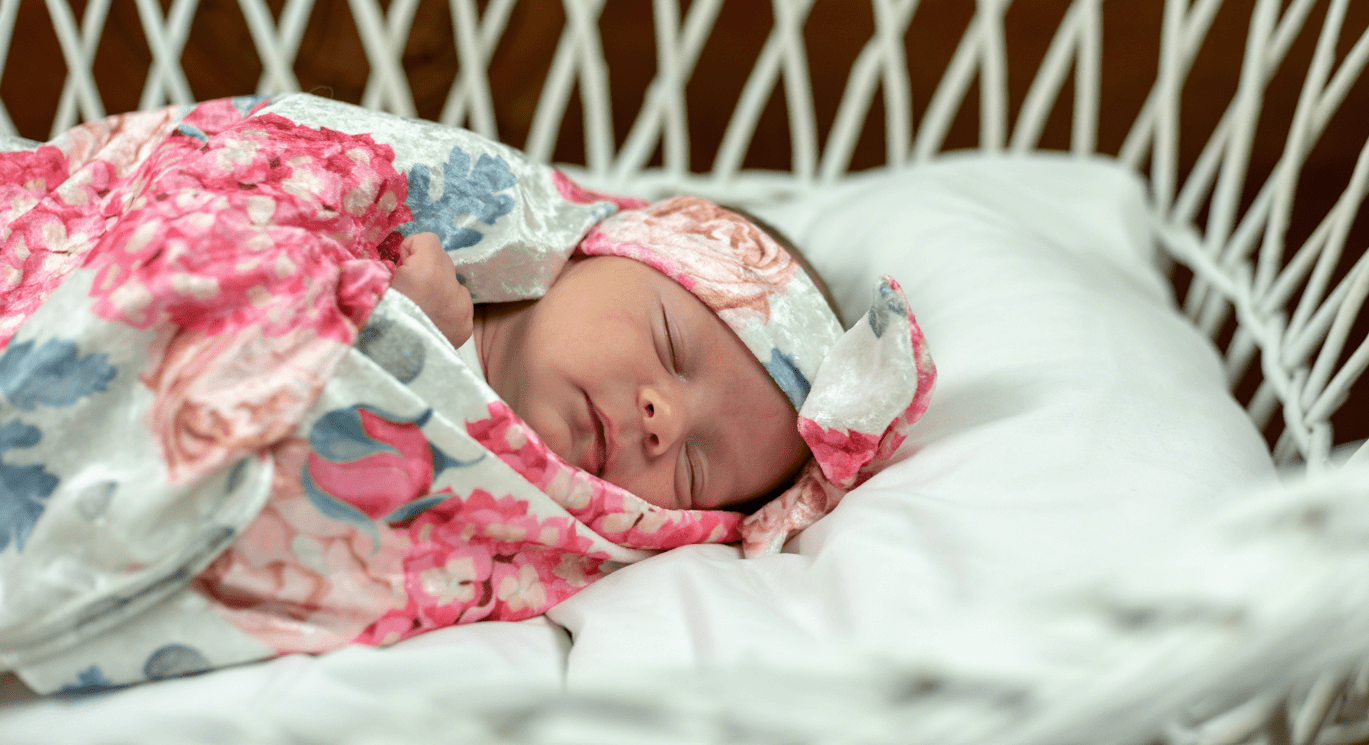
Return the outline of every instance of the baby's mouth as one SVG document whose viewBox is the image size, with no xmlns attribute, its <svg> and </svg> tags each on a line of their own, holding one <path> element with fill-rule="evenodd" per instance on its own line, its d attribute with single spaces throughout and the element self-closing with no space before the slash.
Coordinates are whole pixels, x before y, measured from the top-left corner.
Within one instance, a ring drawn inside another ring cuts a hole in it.
<svg viewBox="0 0 1369 745">
<path fill-rule="evenodd" d="M 593 426 L 593 441 L 586 457 L 583 469 L 601 478 L 608 459 L 608 440 L 605 421 L 603 415 L 586 394 L 588 409 Z"/>
</svg>

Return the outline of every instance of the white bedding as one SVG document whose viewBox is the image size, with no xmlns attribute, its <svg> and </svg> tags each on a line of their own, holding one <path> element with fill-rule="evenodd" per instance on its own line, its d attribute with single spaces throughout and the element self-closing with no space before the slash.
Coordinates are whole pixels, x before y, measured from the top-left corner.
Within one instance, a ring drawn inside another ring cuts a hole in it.
<svg viewBox="0 0 1369 745">
<path fill-rule="evenodd" d="M 1156 270 L 1141 181 L 1106 161 L 1044 156 L 1021 158 L 954 157 L 895 176 L 869 174 L 839 188 L 762 212 L 806 251 L 848 313 L 869 301 L 857 294 L 881 271 L 901 281 L 938 364 L 939 384 L 927 413 L 903 448 L 907 457 L 850 494 L 834 513 L 793 541 L 782 556 L 743 561 L 724 548 L 692 546 L 620 571 L 550 612 L 574 636 L 568 675 L 572 685 L 615 676 L 634 666 L 708 666 L 761 660 L 783 665 L 856 648 L 875 655 L 968 661 L 977 655 L 929 628 L 957 628 L 988 608 L 1048 606 L 1165 540 L 1173 530 L 1274 472 L 1267 450 L 1248 419 L 1225 390 L 1214 348 L 1173 310 L 1166 284 Z M 1061 663 L 1047 652 L 1015 649 L 1027 669 Z M 984 663 L 1001 670 L 1004 652 L 997 649 Z"/>
<path fill-rule="evenodd" d="M 237 711 L 259 711 L 264 723 L 331 742 L 417 680 L 426 691 L 492 690 L 512 680 L 583 690 L 642 669 L 694 670 L 760 662 L 804 666 L 852 652 L 1029 676 L 1078 663 L 1082 648 L 1059 644 L 1059 637 L 996 637 L 975 621 L 1011 609 L 1047 628 L 1065 599 L 1073 598 L 1236 492 L 1273 475 L 1267 448 L 1226 390 L 1213 347 L 1173 311 L 1167 284 L 1155 270 L 1144 189 L 1137 179 L 1109 162 L 1045 156 L 1018 159 L 955 156 L 899 174 L 872 173 L 796 202 L 759 211 L 792 237 L 830 282 L 843 309 L 864 308 L 875 273 L 891 274 L 903 284 L 941 373 L 931 406 L 894 466 L 851 493 L 835 512 L 794 540 L 781 555 L 746 561 L 731 547 L 691 546 L 624 568 L 553 609 L 550 621 L 452 628 L 384 650 L 349 649 L 319 658 L 297 657 L 71 701 L 43 701 L 0 709 L 0 740 L 74 742 L 100 731 L 154 738 L 168 726 L 247 726 Z"/>
<path fill-rule="evenodd" d="M 490 622 L 445 628 L 386 648 L 356 646 L 323 656 L 292 655 L 265 662 L 111 692 L 52 697 L 0 709 L 0 740 L 6 743 L 171 742 L 166 733 L 175 733 L 185 741 L 268 742 L 285 727 L 321 742 L 342 742 L 374 723 L 395 716 L 395 702 L 420 701 L 430 690 L 478 698 L 487 690 L 515 686 L 529 695 L 561 688 L 569 639 L 565 631 L 541 617 L 520 622 Z"/>
</svg>

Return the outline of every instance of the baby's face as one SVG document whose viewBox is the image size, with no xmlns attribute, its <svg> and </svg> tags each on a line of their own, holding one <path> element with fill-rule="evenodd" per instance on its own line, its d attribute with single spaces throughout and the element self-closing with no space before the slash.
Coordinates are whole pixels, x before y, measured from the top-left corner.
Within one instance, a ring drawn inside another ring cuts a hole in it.
<svg viewBox="0 0 1369 745">
<path fill-rule="evenodd" d="M 532 304 L 508 336 L 503 365 L 489 369 L 491 385 L 552 449 L 564 459 L 659 506 L 678 509 L 712 509 L 743 502 L 772 491 L 792 478 L 810 454 L 797 432 L 793 407 L 743 343 L 706 305 L 670 278 L 635 260 L 617 257 L 573 259 L 543 298 Z"/>
</svg>

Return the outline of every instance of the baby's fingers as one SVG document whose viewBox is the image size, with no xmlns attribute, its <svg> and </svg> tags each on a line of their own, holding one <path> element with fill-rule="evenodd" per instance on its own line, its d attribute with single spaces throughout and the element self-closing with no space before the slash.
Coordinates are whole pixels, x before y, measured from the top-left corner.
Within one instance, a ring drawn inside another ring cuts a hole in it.
<svg viewBox="0 0 1369 745">
<path fill-rule="evenodd" d="M 449 301 L 442 320 L 438 322 L 439 328 L 455 347 L 459 347 L 472 337 L 474 325 L 474 305 L 472 297 L 464 285 L 454 282 L 454 287 L 449 296 Z"/>
</svg>

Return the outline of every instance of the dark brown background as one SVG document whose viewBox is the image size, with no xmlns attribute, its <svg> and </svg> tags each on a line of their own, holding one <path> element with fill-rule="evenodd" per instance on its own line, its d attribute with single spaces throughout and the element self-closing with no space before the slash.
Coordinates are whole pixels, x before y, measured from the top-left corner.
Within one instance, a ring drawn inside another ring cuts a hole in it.
<svg viewBox="0 0 1369 745">
<path fill-rule="evenodd" d="M 687 91 L 693 169 L 708 170 L 745 79 L 771 25 L 770 4 L 761 0 L 728 0 Z M 1100 152 L 1117 153 L 1155 78 L 1163 3 L 1155 0 L 1109 0 L 1105 4 L 1102 109 L 1097 142 Z M 517 146 L 523 143 L 565 16 L 558 0 L 520 0 L 490 69 L 500 139 Z M 21 2 L 12 48 L 0 84 L 0 95 L 22 135 L 47 140 L 66 70 L 43 3 Z M 1252 0 L 1228 0 L 1216 19 L 1182 95 L 1181 173 L 1190 168 L 1235 91 Z M 235 0 L 202 0 L 182 63 L 196 99 L 253 93 L 262 68 Z M 1361 79 L 1314 149 L 1300 185 L 1287 245 L 1299 246 L 1342 192 L 1369 129 L 1369 78 Z M 850 66 L 874 28 L 869 2 L 817 0 L 805 28 L 821 143 L 830 128 Z M 359 103 L 369 69 L 345 0 L 318 0 L 295 69 L 302 89 Z M 606 39 L 617 143 L 626 137 L 656 65 L 650 4 L 639 0 L 608 0 L 599 29 Z M 458 68 L 446 0 L 423 0 L 403 58 L 420 116 L 437 119 Z M 974 9 L 968 0 L 921 0 L 907 38 L 915 122 L 922 115 Z M 135 109 L 151 59 L 132 0 L 114 0 L 93 71 L 109 113 Z M 1246 199 L 1251 199 L 1277 159 L 1325 10 L 1318 5 L 1269 90 L 1251 161 Z M 1006 37 L 1013 65 L 1009 71 L 1009 123 L 1014 119 L 1034 73 L 1068 4 L 1067 0 L 1019 0 L 1008 10 Z M 791 156 L 782 89 L 768 103 L 744 166 L 787 170 Z M 878 93 L 850 166 L 856 170 L 884 163 L 883 110 Z M 1369 436 L 1369 394 L 1364 384 L 1334 420 L 1337 443 Z M 553 158 L 559 162 L 583 162 L 584 153 L 579 100 L 573 95 Z M 947 149 L 974 147 L 978 140 L 977 90 L 973 87 L 944 144 Z M 1067 81 L 1040 146 L 1068 148 L 1072 82 Z M 1369 2 L 1355 2 L 1338 51 L 1342 57 L 1369 22 Z M 1369 241 L 1369 210 L 1362 209 L 1346 250 L 1359 255 Z M 1238 397 L 1249 398 L 1258 379 L 1252 374 L 1239 386 Z M 1364 338 L 1369 324 L 1362 320 L 1349 346 Z M 1175 279 L 1181 292 L 1189 278 L 1182 271 Z M 285 0 L 269 2 L 277 14 Z"/>
</svg>

